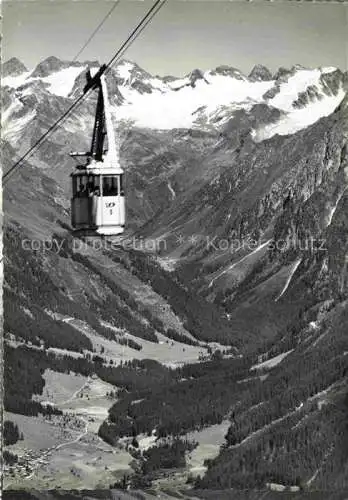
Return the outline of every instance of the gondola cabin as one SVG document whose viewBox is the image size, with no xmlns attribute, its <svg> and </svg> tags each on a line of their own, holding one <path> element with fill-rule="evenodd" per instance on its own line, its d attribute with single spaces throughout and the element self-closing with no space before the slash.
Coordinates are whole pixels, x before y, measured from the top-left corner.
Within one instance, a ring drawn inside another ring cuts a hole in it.
<svg viewBox="0 0 348 500">
<path fill-rule="evenodd" d="M 105 80 L 105 76 L 100 71 L 92 78 L 90 72 L 87 73 L 87 84 L 84 89 L 86 93 L 90 88 L 98 90 L 98 97 L 91 149 L 89 153 L 71 153 L 71 157 L 86 157 L 84 164 L 76 166 L 75 171 L 71 174 L 72 182 L 71 219 L 73 228 L 80 233 L 100 235 L 116 235 L 122 233 L 125 227 L 125 207 L 124 174 L 119 163 L 119 159 L 111 117 L 110 108 Z M 104 141 L 106 135 L 108 140 L 108 149 L 104 150 Z"/>
<path fill-rule="evenodd" d="M 72 226 L 77 230 L 88 232 L 95 232 L 102 235 L 108 235 L 119 234 L 124 231 L 125 221 L 125 201 L 123 183 L 123 173 L 112 171 L 107 172 L 103 169 L 97 168 L 86 169 L 72 174 L 73 191 L 72 202 Z"/>
</svg>

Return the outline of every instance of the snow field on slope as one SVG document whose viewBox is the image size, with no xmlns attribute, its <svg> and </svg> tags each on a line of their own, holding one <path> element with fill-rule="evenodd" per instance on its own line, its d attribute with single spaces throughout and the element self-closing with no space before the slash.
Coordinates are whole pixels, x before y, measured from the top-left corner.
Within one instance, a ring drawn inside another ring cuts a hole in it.
<svg viewBox="0 0 348 500">
<path fill-rule="evenodd" d="M 86 70 L 86 66 L 80 66 L 76 67 L 69 67 L 53 73 L 46 77 L 31 77 L 32 71 L 26 72 L 14 77 L 10 76 L 6 77 L 1 80 L 1 84 L 3 87 L 8 86 L 16 89 L 23 85 L 31 82 L 40 81 L 49 84 L 48 89 L 50 93 L 63 97 L 67 97 L 74 85 L 76 79 L 82 71 Z"/>
<path fill-rule="evenodd" d="M 205 76 L 209 84 L 201 80 L 197 80 L 194 88 L 186 86 L 176 91 L 170 90 L 166 92 L 155 91 L 150 94 L 142 94 L 131 88 L 121 88 L 121 91 L 127 102 L 117 109 L 117 113 L 120 119 L 128 119 L 133 120 L 137 126 L 157 129 L 190 128 L 195 120 L 193 114 L 200 106 L 206 106 L 206 113 L 212 113 L 218 106 L 233 103 L 240 103 L 247 101 L 248 106 L 251 99 L 256 103 L 262 101 L 263 94 L 272 86 L 274 82 L 251 82 L 218 75 Z"/>
</svg>

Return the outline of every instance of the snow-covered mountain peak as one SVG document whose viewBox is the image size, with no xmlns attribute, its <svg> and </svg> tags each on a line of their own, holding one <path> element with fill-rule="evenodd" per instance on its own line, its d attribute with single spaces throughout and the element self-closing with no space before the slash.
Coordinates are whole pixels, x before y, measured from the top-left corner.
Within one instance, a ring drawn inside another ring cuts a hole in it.
<svg viewBox="0 0 348 500">
<path fill-rule="evenodd" d="M 236 113 L 242 112 L 246 124 L 248 120 L 252 138 L 256 141 L 267 139 L 276 134 L 285 135 L 291 134 L 310 125 L 322 117 L 331 114 L 341 102 L 345 94 L 348 79 L 342 72 L 332 67 L 310 69 L 297 65 L 290 69 L 279 68 L 273 79 L 269 70 L 261 65 L 255 65 L 248 77 L 236 68 L 224 65 L 208 70 L 195 69 L 182 78 L 153 76 L 135 63 L 124 59 L 114 66 L 108 76 L 108 86 L 111 100 L 118 118 L 139 127 L 166 130 L 176 128 L 213 128 L 220 131 L 235 119 Z M 44 60 L 31 72 L 26 71 L 19 74 L 5 76 L 2 81 L 3 87 L 15 89 L 18 98 L 32 94 L 45 93 L 48 99 L 50 94 L 60 97 L 74 99 L 81 95 L 85 80 L 85 72 L 88 67 L 99 68 L 98 62 L 74 62 L 62 61 L 54 56 Z"/>
<path fill-rule="evenodd" d="M 263 104 L 278 112 L 266 113 L 265 117 L 272 117 L 272 122 L 268 123 L 258 116 L 256 122 L 262 124 L 262 131 L 253 131 L 252 136 L 257 140 L 268 138 L 277 133 L 290 134 L 313 123 L 323 116 L 331 114 L 343 98 L 344 94 L 342 87 L 343 76 L 341 72 L 333 68 L 307 69 L 297 65 L 290 69 L 280 68 L 273 80 L 267 68 L 257 65 L 247 77 L 233 67 L 221 66 L 213 70 L 204 71 L 196 69 L 183 78 L 172 79 L 165 83 L 163 79 L 157 79 L 157 85 L 153 85 L 154 81 L 150 78 L 145 81 L 152 89 L 141 96 L 132 89 L 120 89 L 125 98 L 125 103 L 118 112 L 119 116 L 130 119 L 138 126 L 158 129 L 210 127 L 221 128 L 233 117 L 236 111 L 241 110 L 251 113 L 254 106 Z"/>
<path fill-rule="evenodd" d="M 193 87 L 195 87 L 196 83 L 198 80 L 202 80 L 206 82 L 207 83 L 209 83 L 206 79 L 203 71 L 199 69 L 194 69 L 189 75 L 190 85 Z"/>
<path fill-rule="evenodd" d="M 212 75 L 219 75 L 227 77 L 231 77 L 237 79 L 242 79 L 240 80 L 246 79 L 245 75 L 239 70 L 236 68 L 225 65 L 221 65 L 212 70 L 208 72 Z"/>
<path fill-rule="evenodd" d="M 60 72 L 61 70 L 70 68 L 75 67 L 75 68 L 80 67 L 80 68 L 85 66 L 85 64 L 80 62 L 64 61 L 54 56 L 50 56 L 43 61 L 39 63 L 33 71 L 31 75 L 34 78 L 38 77 L 43 78 L 47 77 L 54 73 Z"/>
<path fill-rule="evenodd" d="M 337 68 L 332 66 L 328 67 L 320 67 L 320 70 L 322 74 L 332 73 L 333 72 L 337 71 Z"/>
<path fill-rule="evenodd" d="M 254 81 L 268 81 L 272 80 L 272 75 L 268 68 L 262 65 L 258 64 L 254 66 L 252 70 L 248 76 L 249 80 Z"/>
<path fill-rule="evenodd" d="M 272 106 L 285 111 L 291 111 L 293 107 L 293 103 L 298 99 L 300 92 L 305 92 L 310 87 L 320 87 L 320 81 L 321 73 L 320 69 L 309 70 L 303 69 L 287 75 L 281 82 L 276 81 L 273 89 L 273 93 L 266 94 L 265 98 L 268 102 Z"/>
<path fill-rule="evenodd" d="M 265 140 L 277 134 L 282 135 L 290 135 L 313 124 L 321 118 L 329 115 L 334 112 L 337 107 L 345 96 L 344 81 L 344 76 L 342 72 L 334 68 L 325 68 L 311 69 L 295 66 L 290 70 L 278 69 L 278 78 L 274 81 L 274 85 L 267 91 L 263 97 L 267 105 L 279 110 L 284 114 L 276 121 L 252 130 L 252 136 L 255 141 Z"/>
<path fill-rule="evenodd" d="M 119 64 L 118 64 L 115 70 L 116 74 L 121 78 L 126 81 L 131 77 L 132 72 L 135 67 L 134 63 L 124 60 Z"/>
<path fill-rule="evenodd" d="M 1 86 L 4 87 L 8 87 L 14 89 L 16 89 L 25 83 L 28 78 L 30 77 L 31 73 L 31 71 L 26 71 L 24 72 L 14 76 L 10 75 L 8 76 L 3 76 L 1 79 Z"/>
<path fill-rule="evenodd" d="M 273 80 L 277 81 L 281 81 L 287 79 L 287 78 L 295 73 L 296 73 L 296 69 L 294 67 L 290 69 L 289 68 L 281 67 L 280 67 L 274 75 L 273 78 Z"/>
<path fill-rule="evenodd" d="M 2 65 L 2 77 L 12 76 L 13 77 L 17 76 L 28 71 L 26 67 L 18 58 L 14 57 L 11 58 Z"/>
<path fill-rule="evenodd" d="M 114 70 L 117 75 L 121 78 L 126 80 L 132 76 L 136 76 L 146 78 L 152 76 L 148 72 L 139 66 L 136 62 L 127 59 L 123 59 L 115 65 Z"/>
<path fill-rule="evenodd" d="M 240 79 L 208 71 L 193 74 L 183 78 L 171 81 L 166 84 L 162 83 L 161 88 L 155 89 L 150 93 L 141 95 L 131 90 L 120 88 L 121 93 L 125 96 L 126 102 L 117 112 L 123 118 L 133 120 L 138 126 L 161 129 L 182 128 L 191 128 L 198 116 L 194 113 L 203 107 L 206 114 L 214 113 L 219 106 L 245 103 L 249 107 L 251 102 L 260 102 L 264 93 L 272 86 L 274 82 L 250 82 L 246 79 Z"/>
<path fill-rule="evenodd" d="M 150 81 L 153 78 L 151 74 L 146 71 L 134 62 L 129 60 L 123 59 L 114 67 L 112 71 L 117 81 L 120 86 L 134 89 L 141 93 L 149 93 L 152 91 L 152 87 Z"/>
<path fill-rule="evenodd" d="M 19 90 L 25 86 L 26 90 L 31 83 L 35 87 L 38 81 L 47 84 L 47 90 L 51 93 L 63 97 L 67 97 L 73 88 L 75 81 L 79 74 L 88 67 L 84 65 L 79 64 L 77 65 L 60 67 L 55 71 L 49 68 L 45 65 L 38 69 L 38 65 L 34 71 L 27 71 L 15 76 L 8 76 L 3 78 L 1 82 L 3 87 L 7 87 Z M 37 75 L 41 73 L 41 77 Z"/>
</svg>

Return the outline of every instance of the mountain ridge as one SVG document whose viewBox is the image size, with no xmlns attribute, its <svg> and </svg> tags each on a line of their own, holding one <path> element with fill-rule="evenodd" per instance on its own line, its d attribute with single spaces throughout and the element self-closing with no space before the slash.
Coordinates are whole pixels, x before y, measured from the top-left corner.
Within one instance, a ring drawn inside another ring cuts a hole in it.
<svg viewBox="0 0 348 500">
<path fill-rule="evenodd" d="M 347 143 L 348 137 L 347 75 L 334 68 L 309 70 L 297 66 L 279 70 L 275 81 L 259 66 L 249 78 L 229 66 L 207 72 L 193 71 L 187 77 L 165 81 L 124 62 L 112 72 L 108 85 L 118 124 L 116 128 L 126 179 L 128 223 L 127 233 L 111 247 L 97 247 L 72 237 L 69 216 L 69 150 L 88 148 L 93 124 L 95 98 L 85 101 L 40 150 L 21 167 L 4 192 L 5 224 L 5 342 L 15 370 L 6 374 L 7 387 L 18 388 L 26 370 L 28 384 L 20 390 L 20 405 L 8 398 L 9 408 L 20 412 L 39 411 L 31 399 L 33 394 L 41 394 L 45 383 L 41 372 L 51 368 L 66 374 L 73 370 L 97 376 L 121 388 L 99 430 L 99 436 L 116 447 L 121 435 L 130 440 L 155 430 L 163 438 L 220 424 L 227 418 L 231 425 L 218 456 L 202 465 L 205 477 L 190 479 L 198 489 L 215 490 L 227 488 L 264 487 L 271 482 L 305 489 L 325 489 L 330 482 L 337 489 L 347 486 L 346 426 L 347 337 L 348 169 Z M 2 98 L 4 108 L 3 161 L 5 170 L 62 114 L 83 85 L 83 65 L 51 72 L 45 63 L 38 77 L 5 81 Z M 168 104 L 165 129 L 132 113 L 151 104 L 163 116 L 162 102 L 184 105 L 197 94 L 191 108 L 195 119 L 170 114 L 175 105 Z M 139 468 L 150 481 L 157 482 L 142 454 L 132 450 Z M 220 101 L 210 102 L 207 97 L 218 88 L 227 88 Z M 137 242 L 163 243 L 135 248 Z M 139 485 L 143 479 L 136 472 L 132 481 Z M 163 441 L 158 441 L 158 453 L 162 453 Z M 336 437 L 331 421 L 340 429 Z M 155 470 L 156 457 L 148 457 Z M 124 358 L 134 364 L 123 367 Z"/>
</svg>

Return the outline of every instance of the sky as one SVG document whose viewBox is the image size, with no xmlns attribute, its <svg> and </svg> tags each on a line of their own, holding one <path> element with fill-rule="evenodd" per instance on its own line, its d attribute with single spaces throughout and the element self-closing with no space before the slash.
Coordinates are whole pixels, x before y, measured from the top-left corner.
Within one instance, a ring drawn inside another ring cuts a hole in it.
<svg viewBox="0 0 348 500">
<path fill-rule="evenodd" d="M 272 2 L 257 0 L 253 2 L 214 0 L 168 0 L 151 23 L 127 52 L 124 57 L 136 62 L 143 68 L 153 74 L 183 76 L 195 68 L 210 69 L 224 64 L 235 67 L 248 74 L 255 64 L 263 64 L 275 72 L 280 66 L 290 67 L 298 63 L 306 67 L 335 66 L 343 70 L 348 70 L 348 4 L 336 3 L 314 3 L 276 0 Z M 53 55 L 65 60 L 72 60 L 79 50 L 111 7 L 113 0 L 2 0 L 3 27 L 2 60 L 6 60 L 13 56 L 18 57 L 30 70 L 45 58 Z M 106 63 L 120 46 L 141 18 L 153 4 L 155 0 L 120 0 L 119 4 L 89 45 L 80 56 L 79 60 L 98 60 Z"/>
</svg>

